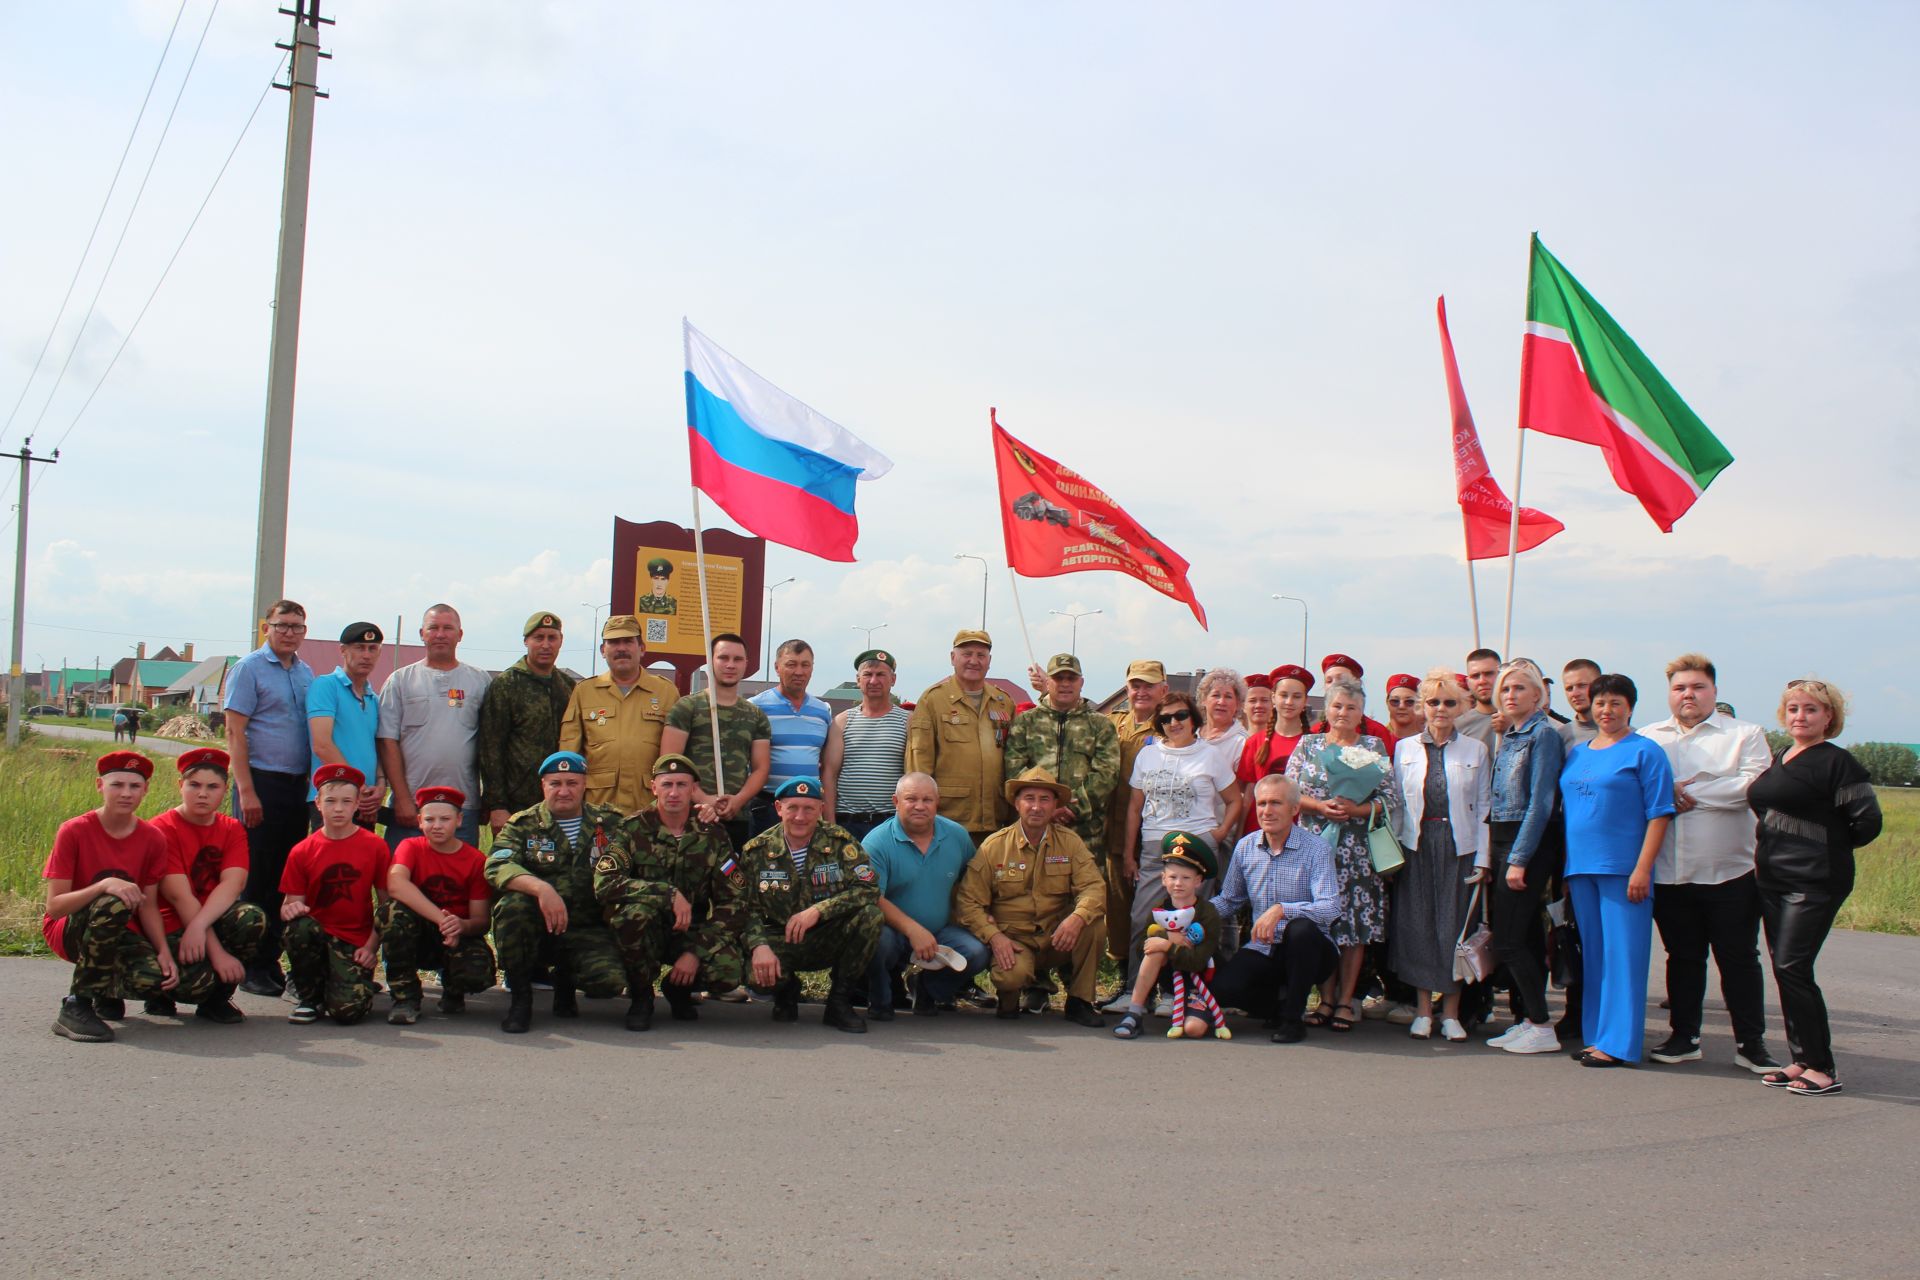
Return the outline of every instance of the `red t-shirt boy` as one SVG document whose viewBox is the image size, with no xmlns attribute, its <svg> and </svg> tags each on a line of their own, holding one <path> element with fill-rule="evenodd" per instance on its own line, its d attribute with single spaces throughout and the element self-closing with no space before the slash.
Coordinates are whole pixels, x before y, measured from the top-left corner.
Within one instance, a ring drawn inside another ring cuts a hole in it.
<svg viewBox="0 0 1920 1280">
<path fill-rule="evenodd" d="M 396 1025 L 412 1025 L 419 1019 L 422 994 L 418 973 L 421 968 L 438 968 L 443 978 L 442 1012 L 463 1011 L 464 997 L 492 987 L 495 961 L 482 936 L 488 930 L 491 890 L 484 873 L 484 859 L 480 851 L 457 836 L 466 796 L 456 788 L 435 786 L 418 789 L 414 800 L 424 835 L 403 840 L 395 851 L 387 885 L 395 906 L 385 943 L 388 981 L 395 1003 L 387 1021 Z"/>
<path fill-rule="evenodd" d="M 195 748 L 178 756 L 180 804 L 151 820 L 168 842 L 168 863 L 159 887 L 159 909 L 164 927 L 175 948 L 184 986 L 190 973 L 199 981 L 201 968 L 211 971 L 214 986 L 196 1010 L 198 1018 L 226 1025 L 245 1020 L 230 998 L 265 939 L 266 917 L 259 907 L 239 901 L 247 880 L 249 861 L 246 830 L 238 820 L 220 811 L 228 795 L 229 755 L 218 748 Z M 148 1000 L 149 1014 L 173 1014 L 170 999 Z"/>
<path fill-rule="evenodd" d="M 297 999 L 289 1021 L 299 1024 L 315 1023 L 323 1012 L 340 1024 L 353 1024 L 366 1017 L 373 1000 L 372 972 L 381 943 L 375 926 L 375 910 L 387 897 L 385 886 L 392 857 L 383 840 L 353 822 L 365 776 L 348 764 L 325 764 L 313 773 L 317 804 L 324 826 L 290 850 L 281 882 L 284 941 Z"/>
<path fill-rule="evenodd" d="M 74 963 L 72 983 L 53 1029 L 55 1034 L 79 1042 L 111 1042 L 115 1034 L 102 1017 L 124 1017 L 124 994 L 160 995 L 176 987 L 178 975 L 157 908 L 155 889 L 166 865 L 165 838 L 136 814 L 147 793 L 153 763 L 138 752 L 117 751 L 101 756 L 96 767 L 96 788 L 103 799 L 99 808 L 62 823 L 43 871 L 47 891 L 42 933 L 53 953 Z"/>
</svg>

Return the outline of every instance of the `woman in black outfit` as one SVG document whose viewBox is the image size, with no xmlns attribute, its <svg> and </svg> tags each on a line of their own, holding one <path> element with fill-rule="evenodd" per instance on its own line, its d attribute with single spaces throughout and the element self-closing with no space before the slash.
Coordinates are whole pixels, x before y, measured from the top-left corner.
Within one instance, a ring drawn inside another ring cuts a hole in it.
<svg viewBox="0 0 1920 1280">
<path fill-rule="evenodd" d="M 1764 925 L 1792 1057 L 1791 1067 L 1762 1076 L 1762 1082 L 1806 1097 L 1839 1092 L 1825 1002 L 1814 977 L 1814 961 L 1855 881 L 1854 850 L 1879 836 L 1883 819 L 1866 770 L 1846 751 L 1830 743 L 1843 729 L 1846 707 L 1843 691 L 1823 681 L 1802 678 L 1787 684 L 1778 717 L 1794 741 L 1752 785 L 1747 799 L 1758 820 L 1756 869 Z"/>
</svg>

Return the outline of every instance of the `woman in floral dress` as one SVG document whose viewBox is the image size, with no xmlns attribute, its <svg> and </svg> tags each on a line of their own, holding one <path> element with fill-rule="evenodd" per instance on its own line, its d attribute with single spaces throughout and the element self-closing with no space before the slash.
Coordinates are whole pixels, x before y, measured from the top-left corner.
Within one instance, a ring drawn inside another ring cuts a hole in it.
<svg viewBox="0 0 1920 1280">
<path fill-rule="evenodd" d="M 1402 803 L 1384 741 L 1375 736 L 1358 732 L 1364 717 L 1365 692 L 1357 682 L 1338 677 L 1330 683 L 1325 710 L 1327 731 L 1303 736 L 1291 754 L 1286 773 L 1301 788 L 1300 824 L 1333 845 L 1343 910 L 1330 931 L 1341 957 L 1335 978 L 1322 992 L 1322 1003 L 1307 1020 L 1310 1025 L 1330 1025 L 1333 1031 L 1350 1031 L 1358 1018 L 1354 993 L 1367 944 L 1386 938 L 1387 894 L 1383 882 L 1373 868 L 1367 842 L 1368 825 L 1376 813 L 1390 825 L 1397 817 Z M 1333 797 L 1324 756 L 1358 745 L 1383 757 L 1379 783 L 1365 800 L 1350 801 Z"/>
</svg>

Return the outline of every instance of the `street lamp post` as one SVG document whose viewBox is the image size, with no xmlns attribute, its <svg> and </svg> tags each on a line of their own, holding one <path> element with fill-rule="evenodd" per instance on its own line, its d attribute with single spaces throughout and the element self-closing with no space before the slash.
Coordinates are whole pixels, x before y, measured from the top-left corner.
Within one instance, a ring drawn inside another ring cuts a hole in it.
<svg viewBox="0 0 1920 1280">
<path fill-rule="evenodd" d="M 771 671 L 771 641 L 773 633 L 773 592 L 778 588 L 796 581 L 795 577 L 790 577 L 765 587 L 766 597 L 766 606 L 764 616 L 763 658 L 762 669 L 763 676 Z"/>
<path fill-rule="evenodd" d="M 601 628 L 599 616 L 601 611 L 610 609 L 611 603 L 596 604 L 588 602 L 580 602 L 581 606 L 592 610 L 593 623 L 592 634 L 589 638 L 590 656 L 590 678 L 597 673 L 598 636 Z"/>
<path fill-rule="evenodd" d="M 1300 604 L 1302 609 L 1302 667 L 1312 670 L 1309 660 L 1308 637 L 1308 604 L 1302 599 L 1288 595 L 1274 594 L 1271 598 L 1277 601 L 1289 601 Z"/>
<path fill-rule="evenodd" d="M 850 629 L 861 631 L 865 633 L 865 643 L 863 651 L 872 649 L 872 635 L 875 631 L 886 628 L 888 624 L 883 623 L 872 626 L 853 625 Z"/>
<path fill-rule="evenodd" d="M 1072 611 L 1050 610 L 1053 615 L 1068 617 L 1072 624 L 1069 652 L 1077 656 L 1077 623 L 1080 617 L 1099 615 L 1104 611 L 1097 609 L 1085 611 Z"/>
<path fill-rule="evenodd" d="M 986 631 L 988 585 L 990 574 L 990 564 L 984 556 L 966 553 L 956 553 L 955 559 L 974 559 L 982 564 L 983 576 L 981 622 L 980 627 L 982 631 Z"/>
</svg>

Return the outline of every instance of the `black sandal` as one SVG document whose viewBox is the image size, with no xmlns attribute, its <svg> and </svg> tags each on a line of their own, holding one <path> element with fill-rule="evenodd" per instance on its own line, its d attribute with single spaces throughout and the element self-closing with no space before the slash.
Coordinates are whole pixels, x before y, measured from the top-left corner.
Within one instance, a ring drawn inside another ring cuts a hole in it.
<svg viewBox="0 0 1920 1280">
<path fill-rule="evenodd" d="M 1789 1093 L 1799 1096 L 1817 1097 L 1842 1092 L 1843 1086 L 1836 1076 L 1829 1075 L 1828 1083 L 1824 1085 L 1815 1084 L 1805 1072 L 1785 1086 Z"/>
<path fill-rule="evenodd" d="M 1804 1064 L 1794 1063 L 1789 1068 L 1765 1073 L 1760 1078 L 1760 1082 L 1767 1087 L 1780 1088 L 1790 1087 L 1792 1082 L 1807 1070 Z"/>
<path fill-rule="evenodd" d="M 1352 1001 L 1345 1001 L 1337 1009 L 1352 1011 L 1346 1015 L 1336 1011 L 1331 1017 L 1327 1025 L 1332 1032 L 1343 1033 L 1351 1032 L 1358 1023 L 1359 1018 Z"/>
<path fill-rule="evenodd" d="M 1127 1039 L 1139 1038 L 1142 1034 L 1142 1029 L 1140 1016 L 1130 1012 L 1123 1016 L 1120 1022 L 1115 1026 L 1113 1033 L 1116 1038 Z"/>
</svg>

